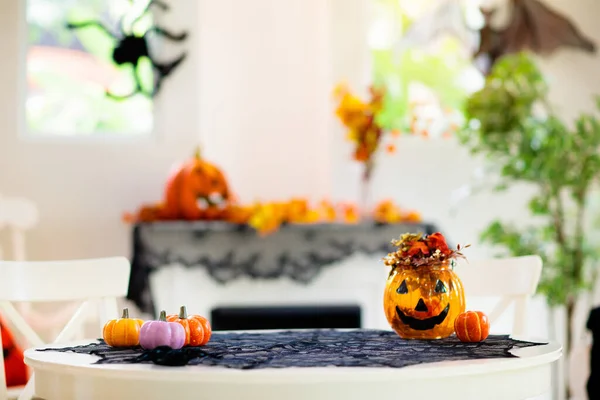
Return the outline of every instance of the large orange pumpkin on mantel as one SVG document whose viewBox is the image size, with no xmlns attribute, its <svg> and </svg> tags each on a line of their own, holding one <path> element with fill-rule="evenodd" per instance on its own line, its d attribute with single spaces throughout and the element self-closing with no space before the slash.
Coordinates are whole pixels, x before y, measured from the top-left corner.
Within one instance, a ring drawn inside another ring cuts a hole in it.
<svg viewBox="0 0 600 400">
<path fill-rule="evenodd" d="M 220 219 L 224 216 L 230 199 L 230 193 L 228 183 L 223 173 L 219 168 L 203 159 L 198 148 L 193 158 L 185 163 L 174 171 L 169 178 L 165 190 L 165 200 L 161 216 L 167 219 L 208 220 Z"/>
</svg>

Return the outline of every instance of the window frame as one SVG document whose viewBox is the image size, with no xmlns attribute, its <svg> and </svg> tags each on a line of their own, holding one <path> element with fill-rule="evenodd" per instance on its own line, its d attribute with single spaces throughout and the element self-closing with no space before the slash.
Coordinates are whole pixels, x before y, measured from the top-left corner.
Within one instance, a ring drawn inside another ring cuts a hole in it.
<svg viewBox="0 0 600 400">
<path fill-rule="evenodd" d="M 153 122 L 151 130 L 137 134 L 128 134 L 124 132 L 112 132 L 96 131 L 90 134 L 77 133 L 61 134 L 47 130 L 34 133 L 28 127 L 26 103 L 28 96 L 28 81 L 27 58 L 29 46 L 29 28 L 27 16 L 27 4 L 29 0 L 19 0 L 19 10 L 18 33 L 16 37 L 18 49 L 17 72 L 18 79 L 17 86 L 18 91 L 17 98 L 17 113 L 17 134 L 18 140 L 23 142 L 44 143 L 107 143 L 111 144 L 118 143 L 152 143 L 157 142 L 161 139 L 156 128 L 159 115 L 158 110 L 158 102 L 153 98 L 152 111 Z"/>
</svg>

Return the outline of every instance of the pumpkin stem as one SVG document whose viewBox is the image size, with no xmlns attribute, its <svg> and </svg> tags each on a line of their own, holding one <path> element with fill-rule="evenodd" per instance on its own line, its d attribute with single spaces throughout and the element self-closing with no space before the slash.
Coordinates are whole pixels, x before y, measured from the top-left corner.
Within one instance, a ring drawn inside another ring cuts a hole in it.
<svg viewBox="0 0 600 400">
<path fill-rule="evenodd" d="M 159 317 L 159 321 L 166 322 L 166 311 L 164 310 L 163 309 L 160 313 Z"/>
<path fill-rule="evenodd" d="M 186 306 L 181 306 L 180 309 L 179 318 L 182 319 L 187 319 L 187 313 Z"/>
<path fill-rule="evenodd" d="M 129 318 L 129 312 L 128 308 L 124 308 L 122 313 L 122 317 L 120 318 L 127 319 Z"/>
<path fill-rule="evenodd" d="M 199 146 L 197 146 L 194 154 L 194 157 L 199 160 L 201 159 L 201 147 Z"/>
</svg>

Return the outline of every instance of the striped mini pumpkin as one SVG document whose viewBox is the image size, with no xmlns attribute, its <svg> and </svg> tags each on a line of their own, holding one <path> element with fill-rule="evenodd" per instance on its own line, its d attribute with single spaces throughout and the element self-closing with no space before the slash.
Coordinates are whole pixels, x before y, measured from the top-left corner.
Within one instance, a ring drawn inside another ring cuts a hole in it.
<svg viewBox="0 0 600 400">
<path fill-rule="evenodd" d="M 459 315 L 455 320 L 454 326 L 456 334 L 460 341 L 465 342 L 480 342 L 486 339 L 489 335 L 490 323 L 487 315 L 480 311 L 468 311 Z"/>
</svg>

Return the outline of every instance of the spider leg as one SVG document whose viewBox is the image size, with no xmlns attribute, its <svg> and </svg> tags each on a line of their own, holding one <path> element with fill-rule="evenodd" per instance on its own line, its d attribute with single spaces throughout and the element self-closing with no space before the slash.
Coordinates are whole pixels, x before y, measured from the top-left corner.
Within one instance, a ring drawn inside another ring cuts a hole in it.
<svg viewBox="0 0 600 400">
<path fill-rule="evenodd" d="M 111 92 L 107 90 L 105 93 L 107 97 L 108 97 L 114 100 L 125 100 L 134 96 L 138 94 L 139 93 L 144 93 L 136 88 L 131 93 L 124 95 L 118 95 Z"/>
<path fill-rule="evenodd" d="M 148 5 L 147 7 L 148 9 L 150 5 L 155 4 L 164 10 L 168 10 L 169 9 L 169 5 L 166 3 L 159 0 L 151 0 Z M 132 6 L 135 2 L 135 0 L 129 0 L 129 2 Z"/>
<path fill-rule="evenodd" d="M 182 55 L 173 61 L 167 63 L 163 63 L 157 62 L 154 59 L 150 58 L 151 62 L 153 66 L 161 77 L 165 77 L 171 74 L 173 70 L 181 64 L 186 57 L 187 53 L 183 53 Z"/>
<path fill-rule="evenodd" d="M 123 37 L 128 36 L 128 33 L 126 28 L 125 27 L 125 15 L 124 15 L 119 18 L 119 22 L 118 23 L 119 29 Z"/>
<path fill-rule="evenodd" d="M 131 93 L 124 95 L 118 95 L 113 93 L 108 90 L 105 91 L 106 96 L 107 96 L 114 100 L 125 100 L 134 96 L 140 93 L 149 97 L 151 97 L 151 95 L 143 90 L 139 77 L 138 72 L 137 65 L 134 65 L 133 74 L 136 86 Z"/>
<path fill-rule="evenodd" d="M 108 35 L 113 38 L 118 40 L 119 38 L 105 26 L 100 22 L 98 21 L 83 21 L 85 22 L 73 23 L 67 23 L 66 26 L 67 28 L 72 30 L 75 29 L 85 28 L 90 27 L 94 27 L 98 28 L 103 31 Z"/>
<path fill-rule="evenodd" d="M 162 28 L 157 26 L 152 26 L 147 33 L 150 32 L 154 32 L 173 41 L 179 42 L 184 40 L 187 38 L 188 32 L 185 32 L 185 31 L 178 35 L 170 32 Z"/>
<path fill-rule="evenodd" d="M 169 5 L 161 1 L 157 0 L 152 0 L 148 2 L 148 3 L 141 13 L 132 21 L 130 26 L 132 32 L 136 23 L 138 23 L 149 11 L 151 6 L 154 5 L 158 6 L 160 8 L 164 11 L 168 10 L 169 9 Z M 125 30 L 123 23 L 121 21 L 121 28 L 124 32 Z"/>
<path fill-rule="evenodd" d="M 170 7 L 167 3 L 160 0 L 151 0 L 148 6 L 149 8 L 151 5 L 155 5 L 162 9 L 164 11 L 166 11 L 170 9 Z"/>
<path fill-rule="evenodd" d="M 151 96 L 153 97 L 157 94 L 161 87 L 163 79 L 170 75 L 173 70 L 186 58 L 186 52 L 178 58 L 171 62 L 167 63 L 158 63 L 150 57 L 150 60 L 153 66 L 157 71 L 158 75 L 155 82 L 153 92 L 152 90 Z"/>
</svg>

